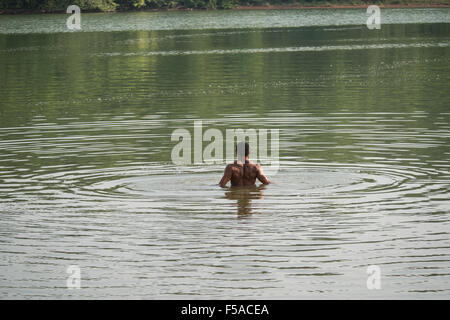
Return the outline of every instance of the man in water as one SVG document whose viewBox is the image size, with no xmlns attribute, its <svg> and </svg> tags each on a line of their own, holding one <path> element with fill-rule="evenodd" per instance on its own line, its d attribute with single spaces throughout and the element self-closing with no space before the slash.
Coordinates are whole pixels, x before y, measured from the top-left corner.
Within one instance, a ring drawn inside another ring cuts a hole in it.
<svg viewBox="0 0 450 320">
<path fill-rule="evenodd" d="M 257 178 L 262 184 L 269 184 L 270 182 L 267 177 L 263 174 L 261 166 L 258 164 L 250 163 L 249 158 L 249 144 L 246 142 L 239 142 L 236 148 L 238 156 L 238 161 L 236 161 L 232 164 L 228 164 L 225 169 L 224 175 L 219 183 L 220 187 L 225 187 L 227 183 L 231 180 L 231 186 L 254 186 Z M 245 161 L 243 156 L 245 153 Z"/>
</svg>

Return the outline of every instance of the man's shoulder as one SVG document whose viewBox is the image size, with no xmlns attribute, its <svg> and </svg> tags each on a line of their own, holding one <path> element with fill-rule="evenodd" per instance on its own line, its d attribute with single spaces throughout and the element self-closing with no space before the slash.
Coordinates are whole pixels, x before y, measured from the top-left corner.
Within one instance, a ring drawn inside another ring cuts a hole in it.
<svg viewBox="0 0 450 320">
<path fill-rule="evenodd" d="M 239 162 L 235 161 L 234 163 L 230 163 L 226 166 L 229 167 L 243 167 L 243 164 Z M 252 167 L 261 168 L 261 165 L 258 163 L 246 163 L 246 165 Z"/>
<path fill-rule="evenodd" d="M 241 166 L 243 166 L 237 163 L 231 163 L 227 165 L 226 168 L 228 169 L 232 169 L 237 168 Z"/>
<path fill-rule="evenodd" d="M 241 163 L 236 161 L 234 162 L 229 164 L 226 166 L 235 167 L 241 167 L 244 165 Z"/>
</svg>

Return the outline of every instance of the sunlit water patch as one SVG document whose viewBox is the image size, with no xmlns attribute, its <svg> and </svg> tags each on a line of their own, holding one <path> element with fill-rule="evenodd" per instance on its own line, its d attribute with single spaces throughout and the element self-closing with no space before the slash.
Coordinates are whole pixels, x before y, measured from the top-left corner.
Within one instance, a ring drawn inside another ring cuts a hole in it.
<svg viewBox="0 0 450 320">
<path fill-rule="evenodd" d="M 227 11 L 159 12 L 105 13 L 84 13 L 80 32 L 88 32 L 101 31 L 105 32 L 118 31 L 159 30 L 184 30 L 266 28 L 298 27 L 311 26 L 338 26 L 365 25 L 369 16 L 366 12 L 366 8 L 353 9 L 329 10 L 318 9 L 302 10 L 263 10 Z M 0 33 L 40 33 L 73 32 L 66 27 L 66 21 L 69 15 L 60 14 L 52 15 L 22 15 L 2 16 L 0 20 Z M 449 23 L 449 8 L 389 9 L 383 8 L 382 13 L 382 24 Z M 327 27 L 331 31 L 335 29 Z"/>
</svg>

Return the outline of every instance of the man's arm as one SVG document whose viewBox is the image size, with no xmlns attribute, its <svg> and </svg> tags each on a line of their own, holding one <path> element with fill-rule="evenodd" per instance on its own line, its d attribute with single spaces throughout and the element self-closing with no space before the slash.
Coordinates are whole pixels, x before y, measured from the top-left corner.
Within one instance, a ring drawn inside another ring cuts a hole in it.
<svg viewBox="0 0 450 320">
<path fill-rule="evenodd" d="M 260 182 L 266 185 L 272 183 L 269 180 L 264 174 L 262 170 L 262 168 L 258 163 L 257 165 L 257 177 Z"/>
<path fill-rule="evenodd" d="M 224 188 L 228 182 L 229 181 L 231 180 L 232 174 L 232 169 L 231 165 L 227 165 L 225 169 L 224 174 L 222 178 L 219 183 L 220 187 Z"/>
</svg>

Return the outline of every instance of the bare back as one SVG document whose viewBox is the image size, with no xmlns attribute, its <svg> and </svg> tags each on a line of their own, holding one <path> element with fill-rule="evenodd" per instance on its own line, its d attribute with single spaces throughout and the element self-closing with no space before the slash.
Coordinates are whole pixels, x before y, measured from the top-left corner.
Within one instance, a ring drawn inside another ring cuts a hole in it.
<svg viewBox="0 0 450 320">
<path fill-rule="evenodd" d="M 258 164 L 254 164 L 247 161 L 245 164 L 236 162 L 232 164 L 227 165 L 225 169 L 224 175 L 221 180 L 219 184 L 223 187 L 230 181 L 232 186 L 254 186 L 257 179 L 264 184 L 268 184 L 270 183 L 266 176 L 263 174 L 261 166 Z"/>
</svg>

